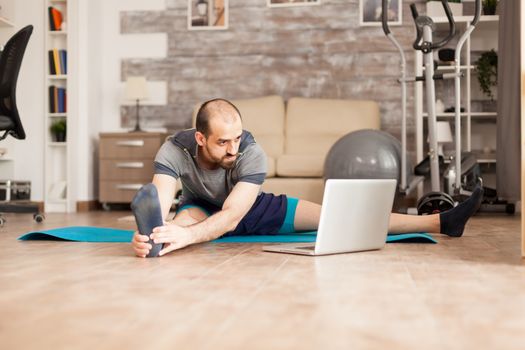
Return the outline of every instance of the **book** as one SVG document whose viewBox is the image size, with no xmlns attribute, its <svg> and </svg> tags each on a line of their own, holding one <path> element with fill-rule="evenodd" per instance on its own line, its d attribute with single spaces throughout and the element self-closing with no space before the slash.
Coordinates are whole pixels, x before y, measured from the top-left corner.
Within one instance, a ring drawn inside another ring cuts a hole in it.
<svg viewBox="0 0 525 350">
<path fill-rule="evenodd" d="M 64 65 L 62 51 L 64 50 L 58 50 L 59 64 L 60 69 L 61 73 L 61 74 L 65 74 L 64 69 Z"/>
<path fill-rule="evenodd" d="M 56 75 L 57 73 L 55 67 L 54 57 L 53 50 L 49 50 L 48 52 L 49 68 L 49 74 L 52 75 Z"/>
<path fill-rule="evenodd" d="M 53 18 L 52 9 L 51 5 L 49 8 L 48 6 L 48 10 L 49 24 L 50 28 L 48 28 L 52 31 L 54 31 L 56 30 Z"/>
<path fill-rule="evenodd" d="M 58 90 L 56 87 L 53 91 L 54 93 L 53 97 L 54 101 L 55 111 L 55 113 L 54 111 L 55 114 L 58 109 Z"/>
<path fill-rule="evenodd" d="M 65 50 L 61 50 L 59 51 L 60 61 L 60 70 L 62 74 L 67 74 L 67 51 Z"/>
<path fill-rule="evenodd" d="M 64 104 L 65 98 L 64 100 L 65 93 L 65 89 L 63 88 L 58 88 L 58 111 L 56 112 L 61 113 L 65 113 Z"/>
<path fill-rule="evenodd" d="M 56 113 L 56 109 L 54 101 L 54 96 L 55 92 L 53 91 L 57 88 L 53 85 L 49 86 L 49 112 L 52 113 Z"/>
<path fill-rule="evenodd" d="M 57 105 L 56 112 L 58 113 L 62 113 L 61 110 L 61 88 L 57 87 L 56 95 L 57 99 Z"/>
<path fill-rule="evenodd" d="M 60 69 L 60 61 L 58 55 L 58 51 L 57 49 L 53 49 L 53 60 L 55 68 L 56 73 L 57 75 L 61 75 L 62 73 Z"/>
<path fill-rule="evenodd" d="M 62 22 L 63 19 L 61 11 L 54 7 L 50 7 L 51 9 L 51 14 L 50 23 L 54 23 L 53 24 L 54 29 L 50 28 L 52 29 L 50 30 L 59 31 L 61 30 Z"/>
</svg>

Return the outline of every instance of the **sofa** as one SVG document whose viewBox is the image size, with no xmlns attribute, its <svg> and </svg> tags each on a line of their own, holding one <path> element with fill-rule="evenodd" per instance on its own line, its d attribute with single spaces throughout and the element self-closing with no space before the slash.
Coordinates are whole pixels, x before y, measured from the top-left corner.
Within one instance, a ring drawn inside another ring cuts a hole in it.
<svg viewBox="0 0 525 350">
<path fill-rule="evenodd" d="M 263 185 L 263 191 L 278 194 L 284 193 L 288 195 L 318 203 L 322 202 L 324 186 L 323 171 L 325 158 L 332 145 L 341 137 L 350 132 L 361 129 L 380 129 L 380 116 L 379 107 L 376 102 L 367 100 L 352 100 L 305 98 L 294 97 L 289 99 L 287 103 L 279 96 L 266 96 L 266 97 L 238 100 L 231 100 L 241 112 L 243 123 L 243 128 L 251 132 L 267 154 L 268 160 L 268 169 L 266 181 Z"/>
</svg>

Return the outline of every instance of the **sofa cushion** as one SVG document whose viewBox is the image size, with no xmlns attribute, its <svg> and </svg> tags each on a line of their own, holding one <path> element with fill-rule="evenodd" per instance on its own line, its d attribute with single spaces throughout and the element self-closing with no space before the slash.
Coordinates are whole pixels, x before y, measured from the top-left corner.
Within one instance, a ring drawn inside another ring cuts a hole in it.
<svg viewBox="0 0 525 350">
<path fill-rule="evenodd" d="M 243 128 L 251 132 L 268 156 L 276 158 L 282 154 L 284 150 L 284 129 L 285 105 L 281 96 L 268 96 L 259 98 L 236 100 L 231 101 L 241 112 L 243 124 Z"/>
<path fill-rule="evenodd" d="M 275 178 L 270 178 L 265 181 L 262 186 L 263 191 L 269 193 L 273 193 L 277 195 L 282 194 L 286 194 L 287 196 L 309 201 L 320 204 L 322 203 L 324 187 L 324 180 L 321 178 L 293 178 L 273 177 Z"/>
<path fill-rule="evenodd" d="M 282 154 L 284 150 L 284 118 L 285 112 L 283 99 L 279 96 L 268 96 L 258 98 L 248 99 L 232 100 L 231 102 L 238 108 L 241 113 L 243 125 L 243 129 L 250 131 L 267 155 L 276 158 Z M 194 108 L 192 121 L 192 125 L 195 126 L 195 121 L 197 112 L 200 105 Z"/>
<path fill-rule="evenodd" d="M 283 155 L 277 159 L 277 166 L 276 170 L 277 176 L 288 177 L 322 177 L 323 174 L 325 155 Z"/>
<path fill-rule="evenodd" d="M 288 101 L 285 125 L 285 154 L 306 155 L 326 155 L 333 144 L 341 137 L 350 132 L 361 129 L 380 129 L 380 114 L 378 105 L 375 101 L 359 100 L 348 100 L 301 98 L 292 98 Z M 278 165 L 277 173 L 280 173 Z"/>
</svg>

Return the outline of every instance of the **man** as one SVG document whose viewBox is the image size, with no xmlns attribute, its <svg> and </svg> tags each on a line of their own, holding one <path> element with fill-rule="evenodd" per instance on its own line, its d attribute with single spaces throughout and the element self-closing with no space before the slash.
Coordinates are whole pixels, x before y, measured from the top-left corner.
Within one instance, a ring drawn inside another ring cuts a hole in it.
<svg viewBox="0 0 525 350">
<path fill-rule="evenodd" d="M 225 234 L 273 234 L 317 230 L 322 206 L 318 204 L 281 195 L 277 196 L 262 192 L 261 188 L 266 174 L 266 155 L 250 133 L 243 130 L 240 112 L 232 103 L 223 99 L 215 99 L 205 102 L 198 110 L 196 128 L 183 131 L 166 141 L 157 153 L 153 183 L 157 189 L 163 217 L 166 221 L 175 194 L 176 180 L 180 177 L 183 188 L 182 200 L 178 212 L 173 220 L 155 228 L 150 236 L 155 242 L 164 244 L 159 256 L 192 244 L 213 240 Z M 467 201 L 444 213 L 425 216 L 414 216 L 391 213 L 388 231 L 392 233 L 415 232 L 439 232 L 454 236 L 461 236 L 465 225 L 470 216 L 474 214 L 481 202 L 483 190 L 478 187 Z M 136 256 L 145 257 L 151 248 L 148 237 L 135 232 L 132 243 Z"/>
</svg>

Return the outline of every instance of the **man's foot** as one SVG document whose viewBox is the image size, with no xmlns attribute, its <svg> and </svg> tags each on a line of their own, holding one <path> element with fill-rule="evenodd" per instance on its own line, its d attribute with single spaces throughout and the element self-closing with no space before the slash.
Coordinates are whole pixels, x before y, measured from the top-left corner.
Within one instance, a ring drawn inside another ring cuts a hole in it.
<svg viewBox="0 0 525 350">
<path fill-rule="evenodd" d="M 440 232 L 454 237 L 458 237 L 462 236 L 464 229 L 466 223 L 471 216 L 476 213 L 480 206 L 483 198 L 483 189 L 479 184 L 468 199 L 455 207 L 447 211 L 440 214 Z"/>
<path fill-rule="evenodd" d="M 143 186 L 136 194 L 132 201 L 131 206 L 137 225 L 140 234 L 150 237 L 151 234 L 154 228 L 159 226 L 163 226 L 163 221 L 160 203 L 156 186 L 150 183 Z M 151 238 L 150 238 L 148 242 L 152 247 L 146 257 L 156 257 L 164 245 L 161 243 L 155 244 Z"/>
</svg>

